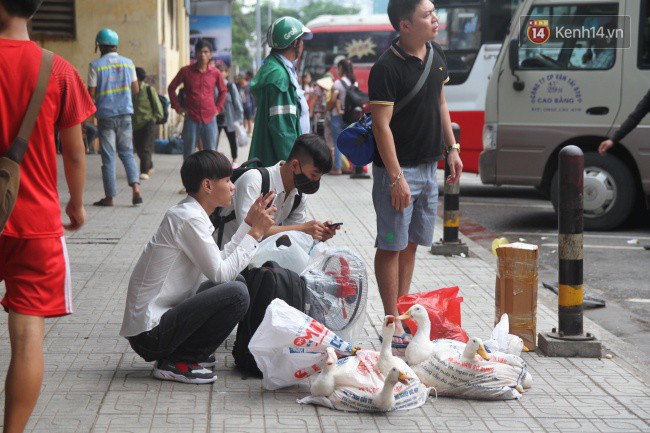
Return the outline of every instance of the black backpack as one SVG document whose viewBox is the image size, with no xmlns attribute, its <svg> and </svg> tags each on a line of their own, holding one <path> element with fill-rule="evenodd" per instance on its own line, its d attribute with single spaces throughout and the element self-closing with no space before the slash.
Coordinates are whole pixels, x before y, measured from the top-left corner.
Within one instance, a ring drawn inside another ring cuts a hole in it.
<svg viewBox="0 0 650 433">
<path fill-rule="evenodd" d="M 263 377 L 257 365 L 254 358 L 248 348 L 251 338 L 262 322 L 268 306 L 274 299 L 278 298 L 283 300 L 288 304 L 301 311 L 305 312 L 305 303 L 306 285 L 297 273 L 279 266 L 276 262 L 268 261 L 259 268 L 254 268 L 247 271 L 245 276 L 250 298 L 249 308 L 239 324 L 236 335 L 236 339 L 232 353 L 236 366 L 246 374 L 257 377 Z"/>
<path fill-rule="evenodd" d="M 346 89 L 346 95 L 344 103 L 344 109 L 343 120 L 348 124 L 354 123 L 360 119 L 364 112 L 364 105 L 368 104 L 369 98 L 368 94 L 360 90 L 355 83 L 348 86 L 341 78 L 341 82 Z"/>
<path fill-rule="evenodd" d="M 255 169 L 259 171 L 262 177 L 261 194 L 266 195 L 270 189 L 270 176 L 267 168 L 261 166 L 261 160 L 258 158 L 254 158 L 241 164 L 238 168 L 234 169 L 230 179 L 234 183 L 245 173 L 250 170 Z M 224 226 L 237 218 L 234 209 L 227 215 L 219 215 L 223 207 L 217 207 L 214 212 L 210 215 L 210 219 L 217 233 L 217 245 L 222 249 Z M 302 199 L 302 193 L 299 192 L 294 198 L 294 202 L 291 209 L 291 213 L 299 206 Z M 258 167 L 254 167 L 254 165 L 258 165 Z"/>
</svg>

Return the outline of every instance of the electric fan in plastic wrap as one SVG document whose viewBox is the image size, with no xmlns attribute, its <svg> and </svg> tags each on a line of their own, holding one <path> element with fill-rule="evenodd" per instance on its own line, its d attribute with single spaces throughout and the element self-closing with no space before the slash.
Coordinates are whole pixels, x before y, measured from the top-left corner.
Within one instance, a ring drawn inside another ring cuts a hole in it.
<svg viewBox="0 0 650 433">
<path fill-rule="evenodd" d="M 333 247 L 326 250 L 311 261 L 301 275 L 307 286 L 306 301 L 306 313 L 346 340 L 354 342 L 362 329 L 363 325 L 367 300 L 368 282 L 367 273 L 364 264 L 358 255 L 348 248 Z"/>
</svg>

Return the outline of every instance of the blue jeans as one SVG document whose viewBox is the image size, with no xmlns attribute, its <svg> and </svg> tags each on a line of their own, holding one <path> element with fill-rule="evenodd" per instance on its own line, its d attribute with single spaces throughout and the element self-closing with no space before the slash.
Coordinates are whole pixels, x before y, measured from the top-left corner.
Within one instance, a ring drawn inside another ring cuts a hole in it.
<svg viewBox="0 0 650 433">
<path fill-rule="evenodd" d="M 212 118 L 209 122 L 203 123 L 202 121 L 196 122 L 191 119 L 188 114 L 186 114 L 183 126 L 182 136 L 183 142 L 183 158 L 185 159 L 195 151 L 199 135 L 202 141 L 203 149 L 208 150 L 216 150 L 218 131 L 216 120 L 216 116 Z"/>
<path fill-rule="evenodd" d="M 403 175 L 409 186 L 411 194 L 410 204 L 402 212 L 398 212 L 392 205 L 392 195 L 390 185 L 392 181 L 385 168 L 373 164 L 373 185 L 372 194 L 377 222 L 377 234 L 375 247 L 382 250 L 393 251 L 401 251 L 405 249 L 409 242 L 428 247 L 432 244 L 438 197 L 438 188 L 436 174 L 437 161 L 410 167 L 402 167 Z"/>
<path fill-rule="evenodd" d="M 129 186 L 139 182 L 139 172 L 133 152 L 133 143 L 132 120 L 131 115 L 120 115 L 109 118 L 98 119 L 98 131 L 102 161 L 102 175 L 105 195 L 108 199 L 116 196 L 116 165 L 115 156 L 116 150 L 125 168 Z"/>
<path fill-rule="evenodd" d="M 341 115 L 333 115 L 331 122 L 331 131 L 332 137 L 334 144 L 334 170 L 341 170 L 342 162 L 342 154 L 338 148 L 337 144 L 338 138 L 341 133 L 347 126 Z"/>
</svg>

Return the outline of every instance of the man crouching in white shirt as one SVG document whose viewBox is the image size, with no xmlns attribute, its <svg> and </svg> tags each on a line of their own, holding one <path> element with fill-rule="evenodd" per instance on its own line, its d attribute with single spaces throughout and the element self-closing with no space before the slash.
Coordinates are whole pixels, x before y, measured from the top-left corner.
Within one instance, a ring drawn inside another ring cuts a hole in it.
<svg viewBox="0 0 650 433">
<path fill-rule="evenodd" d="M 296 139 L 286 161 L 281 161 L 274 166 L 248 170 L 235 181 L 235 192 L 232 205 L 218 210 L 224 224 L 222 229 L 217 228 L 213 235 L 220 246 L 232 240 L 239 226 L 258 196 L 263 192 L 263 170 L 268 174 L 268 190 L 277 192 L 274 203 L 277 204 L 274 226 L 270 228 L 265 237 L 271 236 L 280 232 L 293 230 L 310 234 L 315 240 L 326 241 L 333 237 L 340 226 L 327 221 L 307 220 L 306 195 L 314 194 L 319 190 L 321 177 L 329 172 L 332 167 L 331 151 L 322 138 L 314 134 L 303 134 Z"/>
<path fill-rule="evenodd" d="M 216 207 L 230 205 L 235 187 L 230 180 L 232 165 L 223 154 L 207 149 L 188 156 L 181 167 L 181 177 L 188 196 L 178 204 L 169 209 L 156 233 L 145 247 L 130 279 L 123 322 L 120 334 L 128 339 L 134 351 L 148 362 L 156 361 L 153 373 L 155 378 L 190 383 L 212 383 L 218 378 L 210 368 L 216 364 L 214 352 L 228 336 L 246 312 L 249 304 L 249 294 L 243 278 L 238 275 L 249 263 L 255 252 L 259 241 L 273 225 L 275 206 L 267 207 L 274 197 L 274 190 L 256 199 L 230 242 L 220 251 L 212 237 L 213 227 L 208 216 Z M 209 280 L 202 283 L 204 276 Z"/>
</svg>

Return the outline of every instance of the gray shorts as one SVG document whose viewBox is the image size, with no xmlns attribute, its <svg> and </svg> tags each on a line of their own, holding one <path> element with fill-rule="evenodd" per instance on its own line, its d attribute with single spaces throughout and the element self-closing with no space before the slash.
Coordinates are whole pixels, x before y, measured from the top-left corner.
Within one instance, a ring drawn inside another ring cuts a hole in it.
<svg viewBox="0 0 650 433">
<path fill-rule="evenodd" d="M 412 167 L 403 167 L 404 176 L 410 188 L 411 196 L 410 204 L 401 212 L 396 211 L 391 203 L 391 193 L 389 176 L 384 168 L 373 166 L 373 202 L 377 217 L 377 234 L 375 247 L 383 250 L 396 251 L 403 251 L 409 242 L 430 247 L 432 243 L 438 198 L 438 188 L 436 176 L 437 161 Z"/>
</svg>

